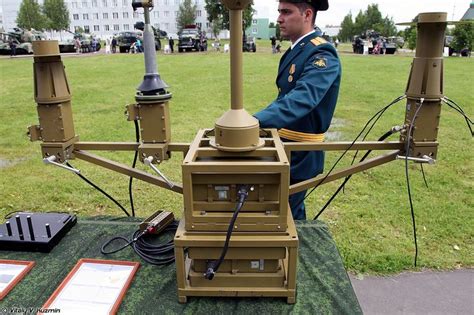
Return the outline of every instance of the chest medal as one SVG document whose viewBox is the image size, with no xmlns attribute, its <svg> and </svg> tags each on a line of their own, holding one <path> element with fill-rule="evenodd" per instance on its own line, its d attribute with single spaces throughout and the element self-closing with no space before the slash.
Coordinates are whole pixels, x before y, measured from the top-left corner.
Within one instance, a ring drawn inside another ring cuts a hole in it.
<svg viewBox="0 0 474 315">
<path fill-rule="evenodd" d="M 293 74 L 295 73 L 296 69 L 296 65 L 294 64 L 292 64 L 289 70 L 289 74 L 288 81 L 289 83 L 293 82 L 294 79 Z"/>
<path fill-rule="evenodd" d="M 296 65 L 294 64 L 292 64 L 289 70 L 289 74 L 292 75 L 295 73 L 296 69 Z"/>
</svg>

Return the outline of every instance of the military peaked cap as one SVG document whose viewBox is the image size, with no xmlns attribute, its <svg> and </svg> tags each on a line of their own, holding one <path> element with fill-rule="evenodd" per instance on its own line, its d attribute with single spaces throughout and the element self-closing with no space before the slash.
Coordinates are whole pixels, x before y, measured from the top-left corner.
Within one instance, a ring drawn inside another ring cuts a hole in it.
<svg viewBox="0 0 474 315">
<path fill-rule="evenodd" d="M 311 5 L 318 11 L 323 11 L 327 10 L 329 6 L 328 4 L 328 0 L 280 0 L 280 2 L 297 3 L 306 3 Z"/>
</svg>

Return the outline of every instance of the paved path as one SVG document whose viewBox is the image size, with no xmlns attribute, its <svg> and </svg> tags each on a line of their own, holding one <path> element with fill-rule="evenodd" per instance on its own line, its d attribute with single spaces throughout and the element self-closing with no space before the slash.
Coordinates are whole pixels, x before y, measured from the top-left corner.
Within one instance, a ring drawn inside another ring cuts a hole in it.
<svg viewBox="0 0 474 315">
<path fill-rule="evenodd" d="M 417 273 L 404 273 L 399 275 L 388 277 L 382 277 L 368 276 L 360 280 L 350 274 L 351 281 L 365 315 L 378 314 L 382 314 L 386 315 L 395 314 L 474 314 L 474 269 L 453 271 L 443 272 L 428 271 Z"/>
</svg>

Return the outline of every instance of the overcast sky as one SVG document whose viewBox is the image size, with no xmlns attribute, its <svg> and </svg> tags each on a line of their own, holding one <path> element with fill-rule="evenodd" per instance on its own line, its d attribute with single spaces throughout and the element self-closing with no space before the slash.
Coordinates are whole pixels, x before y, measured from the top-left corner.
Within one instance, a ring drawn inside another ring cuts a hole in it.
<svg viewBox="0 0 474 315">
<path fill-rule="evenodd" d="M 383 17 L 387 15 L 392 18 L 396 23 L 403 22 L 409 22 L 417 15 L 422 12 L 448 12 L 448 20 L 459 20 L 464 14 L 470 6 L 471 0 L 329 0 L 329 10 L 318 14 L 317 21 L 317 25 L 321 27 L 328 25 L 340 25 L 344 17 L 351 11 L 354 18 L 360 10 L 365 11 L 369 4 L 377 3 Z M 278 4 L 278 0 L 254 0 L 254 7 L 257 11 L 257 18 L 269 18 L 271 22 L 275 22 L 278 15 L 277 10 Z"/>
</svg>

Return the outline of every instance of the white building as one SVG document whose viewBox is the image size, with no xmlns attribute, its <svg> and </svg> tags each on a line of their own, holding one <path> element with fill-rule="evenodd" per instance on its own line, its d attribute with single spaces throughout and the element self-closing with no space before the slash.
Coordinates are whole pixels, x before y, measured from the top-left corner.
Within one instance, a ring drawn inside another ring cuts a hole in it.
<svg viewBox="0 0 474 315">
<path fill-rule="evenodd" d="M 126 31 L 133 31 L 135 22 L 144 21 L 143 13 L 143 9 L 139 9 L 134 13 L 131 4 L 132 0 L 64 0 L 68 8 L 70 17 L 70 31 L 75 31 L 80 27 L 87 33 L 91 33 L 102 38 L 109 37 L 119 32 Z M 176 20 L 179 10 L 179 6 L 184 0 L 154 0 L 154 8 L 150 13 L 150 21 L 153 26 L 174 35 L 178 32 Z M 15 21 L 20 7 L 21 0 L 1 0 L 1 4 L 3 13 L 3 21 L 4 29 L 8 31 L 12 30 L 16 25 Z M 209 34 L 211 33 L 204 0 L 192 0 L 197 5 L 196 18 L 196 24 Z M 37 1 L 42 4 L 43 0 Z"/>
</svg>

